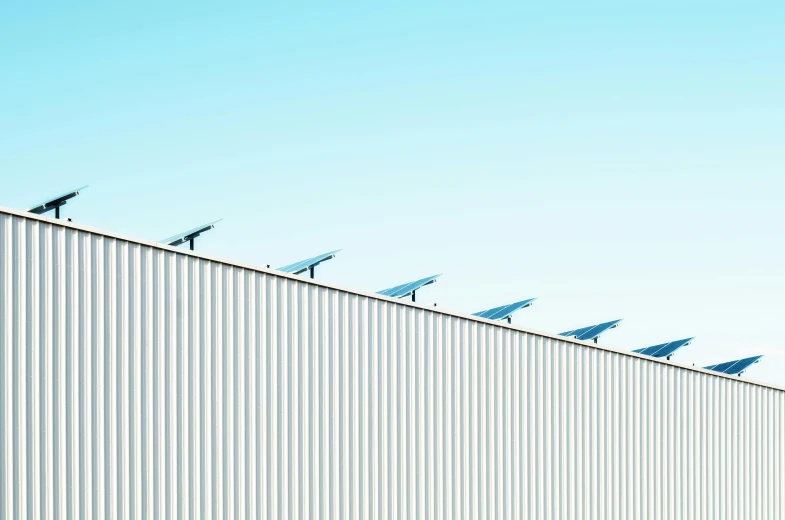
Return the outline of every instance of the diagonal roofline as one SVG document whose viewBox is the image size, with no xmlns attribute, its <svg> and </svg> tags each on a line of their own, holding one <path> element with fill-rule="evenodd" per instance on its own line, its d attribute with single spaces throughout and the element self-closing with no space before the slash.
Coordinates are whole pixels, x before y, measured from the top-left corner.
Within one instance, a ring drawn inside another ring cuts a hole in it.
<svg viewBox="0 0 785 520">
<path fill-rule="evenodd" d="M 58 227 L 80 231 L 109 238 L 128 242 L 191 257 L 279 277 L 286 278 L 302 283 L 328 288 L 343 292 L 413 308 L 441 315 L 463 319 L 473 322 L 481 323 L 508 330 L 536 335 L 544 338 L 566 342 L 637 359 L 648 362 L 661 364 L 716 377 L 722 377 L 736 382 L 785 392 L 785 386 L 782 387 L 749 379 L 744 379 L 705 369 L 701 367 L 684 365 L 659 358 L 654 358 L 629 351 L 617 349 L 587 341 L 578 340 L 550 332 L 521 327 L 501 321 L 490 320 L 467 314 L 424 306 L 410 301 L 383 296 L 374 292 L 360 291 L 313 279 L 306 278 L 253 264 L 229 260 L 218 256 L 208 255 L 201 252 L 166 245 L 155 241 L 112 232 L 86 225 L 6 207 L 0 205 L 0 214 L 47 223 Z"/>
</svg>

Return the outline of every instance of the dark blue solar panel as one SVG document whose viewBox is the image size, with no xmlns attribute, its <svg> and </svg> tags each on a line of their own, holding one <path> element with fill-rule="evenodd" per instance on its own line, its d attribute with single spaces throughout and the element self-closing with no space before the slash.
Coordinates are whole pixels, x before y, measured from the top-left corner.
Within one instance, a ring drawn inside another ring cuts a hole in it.
<svg viewBox="0 0 785 520">
<path fill-rule="evenodd" d="M 576 339 L 585 340 L 591 340 L 596 338 L 605 330 L 603 324 L 599 324 L 601 325 L 596 325 L 585 331 L 580 334 L 576 335 Z"/>
<path fill-rule="evenodd" d="M 574 337 L 579 340 L 591 340 L 595 339 L 608 330 L 617 327 L 621 320 L 619 319 L 587 327 L 572 330 L 560 333 L 559 335 L 569 337 Z"/>
<path fill-rule="evenodd" d="M 288 265 L 278 268 L 278 270 L 294 274 L 299 274 L 308 270 L 312 267 L 314 267 L 327 260 L 334 258 L 335 254 L 341 251 L 340 249 L 326 253 Z"/>
<path fill-rule="evenodd" d="M 689 345 L 694 338 L 683 339 L 634 350 L 632 351 L 634 352 L 658 358 L 671 356 L 676 350 L 685 346 Z"/>
<path fill-rule="evenodd" d="M 753 364 L 757 363 L 763 356 L 761 355 L 760 355 L 742 359 L 736 362 L 730 369 L 726 370 L 726 373 L 731 374 L 740 374 L 749 368 Z"/>
<path fill-rule="evenodd" d="M 721 363 L 704 367 L 706 369 L 715 371 L 731 375 L 739 375 L 742 373 L 753 364 L 758 362 L 763 356 L 759 355 L 738 360 Z"/>
<path fill-rule="evenodd" d="M 668 345 L 666 344 L 658 344 L 660 345 L 656 345 L 649 347 L 638 349 L 633 350 L 633 352 L 641 354 L 646 355 L 652 356 L 665 345 Z"/>
<path fill-rule="evenodd" d="M 508 318 L 513 313 L 518 310 L 532 305 L 536 298 L 532 298 L 510 304 L 501 306 L 475 313 L 473 315 L 491 320 L 502 320 Z"/>
<path fill-rule="evenodd" d="M 655 357 L 669 357 L 677 350 L 690 344 L 694 338 L 686 338 L 684 339 L 676 340 L 661 346 L 661 348 L 652 355 Z"/>
<path fill-rule="evenodd" d="M 390 297 L 404 297 L 409 295 L 413 292 L 426 285 L 434 283 L 436 279 L 440 276 L 440 274 L 431 276 L 412 282 L 410 282 L 377 292 L 379 294 Z"/>
<path fill-rule="evenodd" d="M 591 326 L 577 329 L 576 329 L 560 333 L 559 335 L 570 337 L 573 337 L 582 334 L 587 331 L 594 327 L 594 325 Z"/>
<path fill-rule="evenodd" d="M 726 362 L 713 365 L 705 367 L 704 368 L 712 370 L 723 373 L 733 365 L 737 362 L 735 361 L 729 361 L 731 362 Z"/>
</svg>

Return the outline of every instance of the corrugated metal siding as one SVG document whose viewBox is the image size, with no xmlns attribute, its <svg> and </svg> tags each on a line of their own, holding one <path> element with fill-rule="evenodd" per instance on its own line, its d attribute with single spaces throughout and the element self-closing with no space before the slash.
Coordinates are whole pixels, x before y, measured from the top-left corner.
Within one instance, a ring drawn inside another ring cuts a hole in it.
<svg viewBox="0 0 785 520">
<path fill-rule="evenodd" d="M 630 356 L 352 293 L 0 212 L 0 313 L 2 317 L 0 369 L 0 519 L 9 518 L 652 518 L 785 519 L 785 392 Z"/>
</svg>

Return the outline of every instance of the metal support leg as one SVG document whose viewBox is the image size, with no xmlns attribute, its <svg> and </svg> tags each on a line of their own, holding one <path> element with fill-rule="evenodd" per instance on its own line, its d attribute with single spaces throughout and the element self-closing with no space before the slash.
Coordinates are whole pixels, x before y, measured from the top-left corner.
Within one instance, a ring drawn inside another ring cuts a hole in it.
<svg viewBox="0 0 785 520">
<path fill-rule="evenodd" d="M 507 319 L 508 324 L 511 324 L 511 316 L 508 316 Z"/>
<path fill-rule="evenodd" d="M 413 291 L 412 294 L 412 302 L 415 302 L 416 300 L 416 291 Z"/>
<path fill-rule="evenodd" d="M 314 279 L 315 275 L 314 277 L 315 270 L 315 266 L 310 266 L 309 271 L 310 269 L 310 278 L 313 279 Z"/>
<path fill-rule="evenodd" d="M 60 207 L 59 205 L 55 207 L 55 214 L 57 219 L 60 219 Z"/>
<path fill-rule="evenodd" d="M 193 238 L 191 238 L 189 242 L 190 242 L 190 250 L 193 251 L 194 249 L 194 243 L 195 239 Z"/>
</svg>

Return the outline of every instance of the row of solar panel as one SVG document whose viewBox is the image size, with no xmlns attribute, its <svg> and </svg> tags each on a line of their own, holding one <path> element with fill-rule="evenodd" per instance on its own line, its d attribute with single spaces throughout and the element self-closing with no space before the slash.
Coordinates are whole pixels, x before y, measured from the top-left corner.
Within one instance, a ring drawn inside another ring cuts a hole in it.
<svg viewBox="0 0 785 520">
<path fill-rule="evenodd" d="M 411 295 L 412 301 L 416 301 L 416 292 L 423 287 L 434 283 L 441 274 L 437 274 L 414 281 L 398 285 L 378 292 L 377 294 L 393 298 L 401 298 Z M 559 335 L 585 341 L 597 342 L 600 335 L 618 326 L 622 320 L 620 319 L 562 332 Z M 511 317 L 514 312 L 532 305 L 536 298 L 532 298 L 478 312 L 472 315 L 491 320 L 506 320 L 511 323 Z M 322 263 L 335 257 L 339 249 L 281 267 L 277 270 L 293 274 L 310 273 L 310 278 L 314 277 L 315 267 Z M 690 344 L 694 338 L 686 338 L 634 350 L 633 352 L 653 357 L 670 359 L 677 350 Z M 704 368 L 725 374 L 740 375 L 753 364 L 757 362 L 763 357 L 759 355 L 704 367 Z M 28 211 L 38 214 L 42 214 L 52 210 L 56 210 L 56 217 L 59 218 L 60 207 L 89 186 L 85 186 L 58 196 L 32 207 Z M 161 241 L 167 245 L 176 246 L 188 242 L 193 251 L 195 238 L 214 227 L 220 219 L 181 233 Z"/>
<path fill-rule="evenodd" d="M 563 337 L 573 337 L 580 340 L 597 342 L 600 335 L 607 331 L 617 327 L 622 320 L 620 319 L 559 333 Z M 475 313 L 472 315 L 491 320 L 510 320 L 513 313 L 521 309 L 531 306 L 537 298 L 531 298 L 508 304 Z M 670 359 L 677 350 L 690 344 L 694 338 L 686 338 L 634 350 L 633 352 L 653 357 Z M 377 292 L 384 296 L 401 298 L 411 295 L 413 300 L 417 290 L 429 284 L 433 284 L 440 275 L 434 275 Z M 753 357 L 705 367 L 705 368 L 727 374 L 740 375 L 752 364 L 758 362 L 762 356 Z M 335 256 L 338 250 L 304 260 L 279 269 L 283 271 L 297 273 L 304 272 L 313 266 Z"/>
<path fill-rule="evenodd" d="M 657 358 L 663 358 L 670 359 L 677 350 L 690 344 L 694 338 L 686 338 L 652 346 L 634 350 L 633 352 Z M 621 320 L 615 320 L 595 325 L 561 333 L 562 336 L 573 337 L 580 340 L 594 340 L 596 344 L 599 335 L 606 331 L 617 327 Z M 759 355 L 751 357 L 713 365 L 705 366 L 705 369 L 711 370 L 730 375 L 740 375 L 753 364 L 757 362 L 763 357 Z"/>
</svg>

